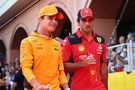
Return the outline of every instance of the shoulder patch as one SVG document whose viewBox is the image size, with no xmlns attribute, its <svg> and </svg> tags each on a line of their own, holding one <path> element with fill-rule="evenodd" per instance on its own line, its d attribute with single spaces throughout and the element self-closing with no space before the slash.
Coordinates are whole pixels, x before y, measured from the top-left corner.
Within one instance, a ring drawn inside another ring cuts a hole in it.
<svg viewBox="0 0 135 90">
<path fill-rule="evenodd" d="M 101 36 L 97 34 L 96 35 L 94 38 L 94 40 L 98 43 L 104 44 L 105 42 L 105 41 L 104 37 Z"/>
<path fill-rule="evenodd" d="M 69 41 L 71 46 L 72 45 L 78 44 L 82 43 L 82 41 L 80 37 L 79 39 L 76 33 L 74 33 L 74 34 L 67 37 L 66 37 Z"/>
</svg>

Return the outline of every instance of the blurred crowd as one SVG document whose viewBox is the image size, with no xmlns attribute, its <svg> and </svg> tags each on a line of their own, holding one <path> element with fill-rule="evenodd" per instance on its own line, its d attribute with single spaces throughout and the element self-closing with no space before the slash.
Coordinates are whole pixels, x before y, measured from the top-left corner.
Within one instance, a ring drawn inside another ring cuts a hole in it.
<svg viewBox="0 0 135 90">
<path fill-rule="evenodd" d="M 5 62 L 0 61 L 0 90 L 15 90 L 13 89 L 14 87 L 14 82 L 15 74 L 19 71 L 20 67 L 19 64 L 20 66 L 19 61 L 19 59 L 16 59 L 16 60 L 12 62 L 9 64 L 3 63 Z"/>
<path fill-rule="evenodd" d="M 126 42 L 127 44 L 128 42 L 129 44 L 130 40 L 135 47 L 135 35 L 134 33 L 130 33 L 126 36 L 128 37 L 122 36 L 119 37 L 118 42 L 116 39 L 112 39 L 110 43 L 110 45 L 108 45 L 107 54 L 108 64 L 108 68 L 110 73 L 115 72 L 119 72 L 124 71 L 125 66 L 128 65 L 129 62 L 127 61 L 129 61 L 127 55 L 128 55 L 127 51 L 128 51 Z M 113 48 L 108 48 L 111 47 Z"/>
</svg>

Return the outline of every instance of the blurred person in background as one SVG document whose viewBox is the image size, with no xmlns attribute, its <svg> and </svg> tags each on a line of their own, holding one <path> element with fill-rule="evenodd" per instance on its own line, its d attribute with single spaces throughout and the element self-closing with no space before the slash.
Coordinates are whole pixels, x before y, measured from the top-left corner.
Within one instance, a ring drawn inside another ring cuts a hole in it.
<svg viewBox="0 0 135 90">
<path fill-rule="evenodd" d="M 111 51 L 112 57 L 110 59 L 110 63 L 109 68 L 110 72 L 119 72 L 124 71 L 124 68 L 125 64 L 128 64 L 127 57 L 127 46 L 123 44 L 127 43 L 126 42 L 126 37 L 124 36 L 120 36 L 119 39 L 119 45 L 121 45 L 117 47 L 114 49 L 113 47 L 112 53 Z"/>
<path fill-rule="evenodd" d="M 126 42 L 130 42 L 128 41 L 133 40 L 133 33 L 130 32 L 127 36 L 127 38 Z"/>
<path fill-rule="evenodd" d="M 116 48 L 116 53 L 122 57 L 123 57 L 127 54 L 125 53 L 127 50 L 127 46 L 126 45 L 122 45 Z M 126 43 L 126 37 L 124 36 L 120 36 L 119 40 L 119 44 L 123 44 Z"/>
</svg>

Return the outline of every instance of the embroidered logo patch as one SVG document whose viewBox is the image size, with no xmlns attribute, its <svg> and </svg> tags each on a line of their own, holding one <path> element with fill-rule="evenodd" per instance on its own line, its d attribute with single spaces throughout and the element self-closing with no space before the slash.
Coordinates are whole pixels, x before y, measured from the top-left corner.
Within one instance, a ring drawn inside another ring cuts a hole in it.
<svg viewBox="0 0 135 90">
<path fill-rule="evenodd" d="M 54 50 L 58 51 L 57 47 L 56 49 L 55 47 Z"/>
<path fill-rule="evenodd" d="M 90 11 L 86 10 L 85 9 L 85 13 L 88 13 Z"/>
<path fill-rule="evenodd" d="M 95 70 L 91 70 L 91 74 L 94 75 L 95 74 Z"/>
<path fill-rule="evenodd" d="M 102 41 L 100 37 L 97 37 L 97 40 L 100 44 L 101 42 Z"/>
<path fill-rule="evenodd" d="M 78 47 L 79 52 L 80 51 L 84 51 L 85 49 L 85 47 L 81 45 L 81 46 Z"/>
</svg>

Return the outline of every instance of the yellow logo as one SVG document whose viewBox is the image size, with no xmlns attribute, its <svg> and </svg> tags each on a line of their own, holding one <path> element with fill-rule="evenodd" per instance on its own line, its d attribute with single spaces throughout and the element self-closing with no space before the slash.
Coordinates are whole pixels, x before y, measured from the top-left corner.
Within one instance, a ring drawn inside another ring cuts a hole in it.
<svg viewBox="0 0 135 90">
<path fill-rule="evenodd" d="M 91 74 L 94 75 L 95 74 L 95 70 L 91 70 Z"/>
<path fill-rule="evenodd" d="M 85 50 L 84 46 L 80 46 L 78 47 L 79 51 L 84 51 Z"/>
<path fill-rule="evenodd" d="M 88 10 L 85 10 L 85 13 L 88 13 Z"/>
<path fill-rule="evenodd" d="M 102 41 L 100 37 L 97 37 L 97 40 L 100 44 L 101 42 Z"/>
</svg>

